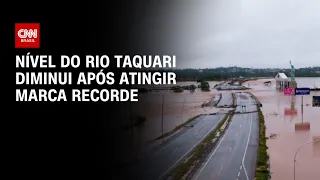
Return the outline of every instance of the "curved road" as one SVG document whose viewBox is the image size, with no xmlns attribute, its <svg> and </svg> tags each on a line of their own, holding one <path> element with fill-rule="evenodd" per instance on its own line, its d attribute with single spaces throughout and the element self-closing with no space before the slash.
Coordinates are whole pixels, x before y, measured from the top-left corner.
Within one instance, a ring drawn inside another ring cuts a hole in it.
<svg viewBox="0 0 320 180">
<path fill-rule="evenodd" d="M 171 141 L 166 144 L 152 155 L 136 165 L 129 175 L 132 179 L 147 180 L 155 180 L 164 178 L 169 172 L 191 152 L 193 148 L 201 142 L 211 131 L 215 129 L 224 116 L 224 114 L 219 115 L 208 115 L 200 116 L 197 123 L 187 131 L 183 133 L 175 139 Z"/>
</svg>

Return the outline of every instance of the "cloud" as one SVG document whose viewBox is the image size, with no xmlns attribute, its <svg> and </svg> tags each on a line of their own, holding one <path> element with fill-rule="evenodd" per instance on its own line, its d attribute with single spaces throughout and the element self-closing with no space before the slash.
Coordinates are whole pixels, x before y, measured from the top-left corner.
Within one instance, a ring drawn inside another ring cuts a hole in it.
<svg viewBox="0 0 320 180">
<path fill-rule="evenodd" d="M 150 21 L 147 25 L 160 23 L 160 26 L 153 26 L 153 36 L 146 39 L 153 39 L 148 43 L 160 51 L 164 52 L 177 54 L 178 60 L 178 66 L 181 68 L 202 68 L 235 65 L 239 66 L 254 67 L 289 67 L 289 59 L 297 67 L 319 66 L 320 38 L 320 1 L 316 0 L 295 1 L 289 0 L 283 0 L 279 1 L 275 0 L 241 0 L 237 1 L 225 0 L 181 1 L 173 0 L 162 5 L 157 17 L 148 17 Z"/>
</svg>

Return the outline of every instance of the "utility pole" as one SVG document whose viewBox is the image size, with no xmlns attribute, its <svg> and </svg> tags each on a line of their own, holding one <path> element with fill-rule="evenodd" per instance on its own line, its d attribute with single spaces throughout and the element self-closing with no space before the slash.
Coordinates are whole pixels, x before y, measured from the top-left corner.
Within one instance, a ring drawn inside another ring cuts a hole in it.
<svg viewBox="0 0 320 180">
<path fill-rule="evenodd" d="M 294 180 L 295 180 L 295 168 L 296 158 L 297 154 L 301 148 L 305 145 L 315 143 L 320 143 L 320 140 L 316 140 L 314 141 L 305 143 L 300 146 L 297 150 L 294 157 Z"/>
<path fill-rule="evenodd" d="M 181 116 L 181 124 L 183 124 L 183 112 L 184 106 L 186 99 L 185 97 L 184 100 L 182 107 L 181 114 L 180 118 Z"/>
<path fill-rule="evenodd" d="M 303 96 L 301 96 L 301 110 L 302 120 L 302 124 L 303 122 Z"/>
<path fill-rule="evenodd" d="M 134 148 L 135 150 L 134 145 L 134 125 L 133 118 L 132 107 L 132 103 L 133 102 L 129 101 L 130 111 L 130 126 L 131 124 L 130 128 L 131 126 L 130 130 L 131 136 L 131 140 L 132 152 L 134 155 Z M 131 85 L 130 83 L 130 90 L 132 86 Z"/>
<path fill-rule="evenodd" d="M 161 138 L 162 136 L 162 143 L 163 141 L 163 120 L 164 112 L 163 114 L 164 110 L 164 93 L 162 93 L 162 115 L 161 128 L 162 133 Z"/>
</svg>

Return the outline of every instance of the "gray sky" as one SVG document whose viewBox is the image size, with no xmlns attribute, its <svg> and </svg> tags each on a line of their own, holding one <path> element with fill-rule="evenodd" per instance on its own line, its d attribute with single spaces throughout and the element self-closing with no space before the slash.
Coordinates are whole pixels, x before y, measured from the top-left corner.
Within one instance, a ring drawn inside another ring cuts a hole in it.
<svg viewBox="0 0 320 180">
<path fill-rule="evenodd" d="M 146 21 L 152 33 L 143 35 L 143 37 L 148 39 L 150 44 L 146 45 L 168 53 L 173 53 L 177 55 L 177 63 L 179 68 L 212 68 L 222 66 L 230 66 L 253 67 L 258 68 L 271 67 L 290 68 L 289 59 L 297 67 L 320 66 L 320 0 L 203 0 L 193 1 L 171 0 L 170 3 L 162 4 L 158 1 L 152 5 L 157 9 L 161 8 L 161 11 L 153 12 L 153 16 L 148 17 Z M 151 4 L 149 10 L 154 11 Z M 152 22 L 159 22 L 157 25 Z"/>
</svg>

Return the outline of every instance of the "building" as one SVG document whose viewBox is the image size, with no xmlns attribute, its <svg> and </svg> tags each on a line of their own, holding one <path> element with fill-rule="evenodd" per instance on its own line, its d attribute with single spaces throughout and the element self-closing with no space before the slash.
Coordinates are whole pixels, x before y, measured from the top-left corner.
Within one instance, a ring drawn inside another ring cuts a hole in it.
<svg viewBox="0 0 320 180">
<path fill-rule="evenodd" d="M 290 87 L 290 85 L 291 79 L 287 77 L 285 73 L 277 73 L 276 77 L 275 75 L 276 84 L 276 88 L 278 89 L 282 89 Z"/>
</svg>

